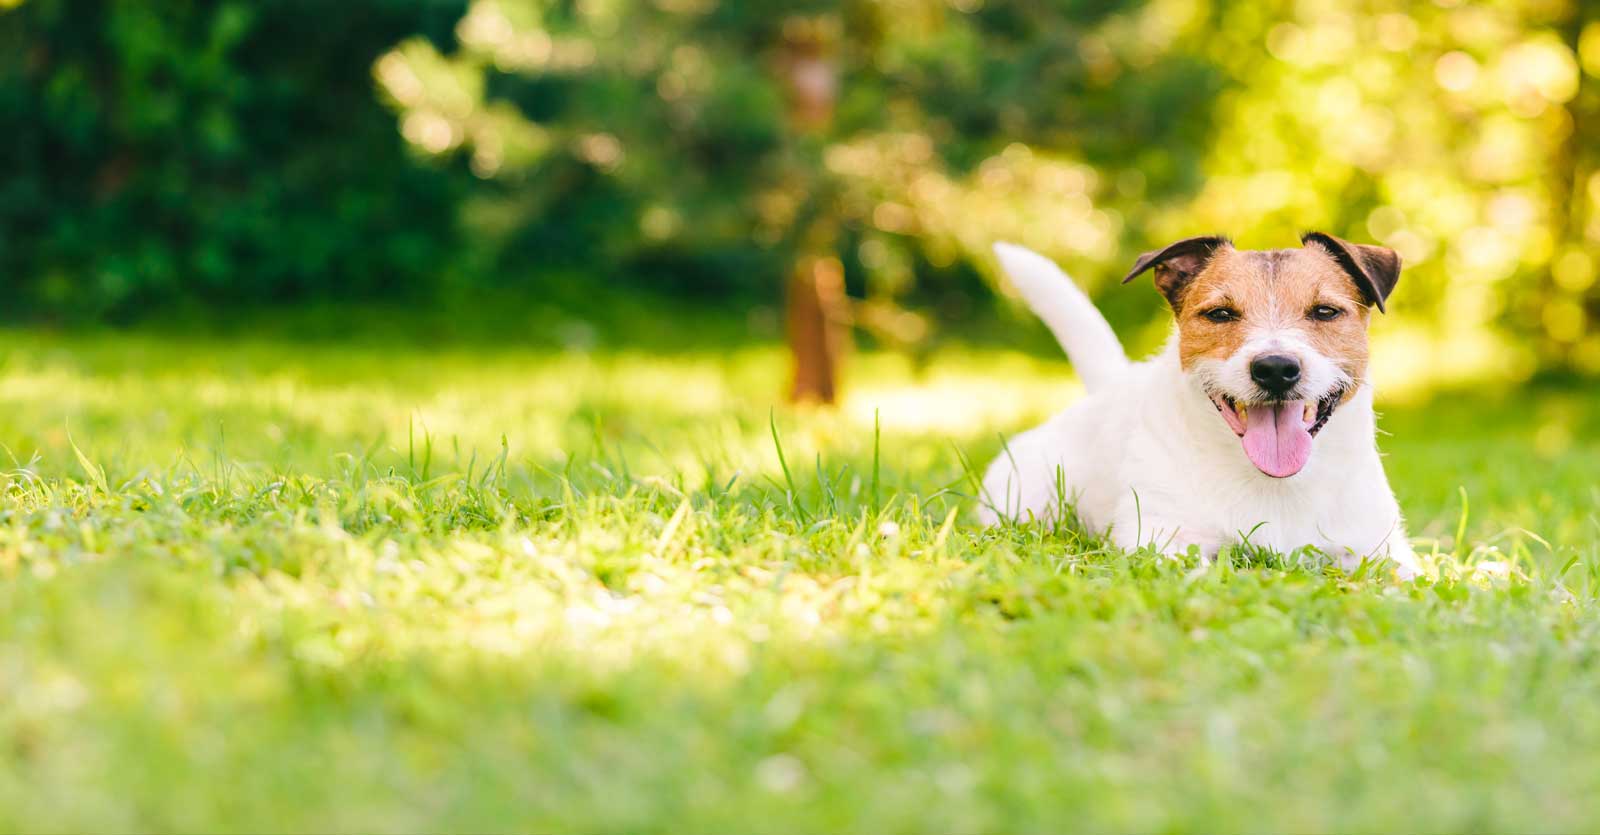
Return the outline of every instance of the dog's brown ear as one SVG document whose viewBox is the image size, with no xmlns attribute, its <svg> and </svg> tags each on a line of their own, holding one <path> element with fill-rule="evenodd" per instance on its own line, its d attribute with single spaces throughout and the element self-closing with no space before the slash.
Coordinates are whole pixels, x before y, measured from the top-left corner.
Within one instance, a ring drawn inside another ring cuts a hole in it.
<svg viewBox="0 0 1600 835">
<path fill-rule="evenodd" d="M 1203 236 L 1179 240 L 1162 249 L 1144 253 L 1139 256 L 1129 273 L 1121 280 L 1124 285 L 1149 269 L 1154 269 L 1154 282 L 1173 307 L 1177 307 L 1178 297 L 1184 286 L 1204 269 L 1206 263 L 1218 248 L 1230 244 L 1227 238 L 1220 236 Z"/>
<path fill-rule="evenodd" d="M 1380 312 L 1386 312 L 1385 302 L 1397 284 L 1401 267 L 1401 260 L 1398 254 L 1389 248 L 1351 243 L 1321 232 L 1308 232 L 1301 237 L 1302 244 L 1314 243 L 1327 250 L 1336 260 L 1371 304 L 1376 306 Z"/>
</svg>

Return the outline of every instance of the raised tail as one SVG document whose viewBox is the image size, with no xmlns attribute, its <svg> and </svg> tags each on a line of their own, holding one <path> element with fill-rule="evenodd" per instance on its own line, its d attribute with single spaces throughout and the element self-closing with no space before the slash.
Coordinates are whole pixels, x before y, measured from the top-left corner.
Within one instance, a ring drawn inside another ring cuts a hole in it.
<svg viewBox="0 0 1600 835">
<path fill-rule="evenodd" d="M 1122 346 L 1107 321 L 1090 300 L 1054 262 L 1026 248 L 1011 243 L 995 243 L 994 250 L 1005 272 L 1031 308 L 1050 328 L 1067 354 L 1087 390 L 1091 392 L 1108 385 L 1128 367 L 1128 360 Z"/>
</svg>

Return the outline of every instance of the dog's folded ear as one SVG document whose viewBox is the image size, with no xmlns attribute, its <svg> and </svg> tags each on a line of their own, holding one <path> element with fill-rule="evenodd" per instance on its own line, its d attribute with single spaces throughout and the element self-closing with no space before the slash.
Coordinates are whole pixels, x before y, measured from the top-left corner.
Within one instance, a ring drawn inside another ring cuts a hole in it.
<svg viewBox="0 0 1600 835">
<path fill-rule="evenodd" d="M 1154 269 L 1154 281 L 1157 287 L 1176 309 L 1178 296 L 1184 286 L 1204 269 L 1206 263 L 1217 249 L 1231 244 L 1227 238 L 1220 236 L 1203 236 L 1184 239 L 1171 244 L 1162 249 L 1141 254 L 1127 275 L 1121 281 L 1126 284 L 1147 270 Z"/>
<path fill-rule="evenodd" d="M 1307 232 L 1301 237 L 1302 245 L 1315 244 L 1329 252 L 1336 260 L 1366 298 L 1369 304 L 1375 305 L 1380 312 L 1386 312 L 1385 302 L 1398 282 L 1401 260 L 1398 254 L 1389 248 L 1351 243 L 1321 232 Z"/>
</svg>

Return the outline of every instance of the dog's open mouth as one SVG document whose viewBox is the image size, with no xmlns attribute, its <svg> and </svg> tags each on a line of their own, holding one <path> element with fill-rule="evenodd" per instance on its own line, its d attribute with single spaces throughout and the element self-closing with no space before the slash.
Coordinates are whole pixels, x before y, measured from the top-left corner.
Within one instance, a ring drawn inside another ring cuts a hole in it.
<svg viewBox="0 0 1600 835">
<path fill-rule="evenodd" d="M 1240 439 L 1246 455 L 1261 472 L 1277 479 L 1295 475 L 1304 468 L 1312 452 L 1312 440 L 1330 418 L 1342 399 L 1342 391 L 1336 390 L 1317 401 L 1293 400 L 1244 404 L 1224 394 L 1212 394 L 1210 398 L 1228 425 Z"/>
</svg>

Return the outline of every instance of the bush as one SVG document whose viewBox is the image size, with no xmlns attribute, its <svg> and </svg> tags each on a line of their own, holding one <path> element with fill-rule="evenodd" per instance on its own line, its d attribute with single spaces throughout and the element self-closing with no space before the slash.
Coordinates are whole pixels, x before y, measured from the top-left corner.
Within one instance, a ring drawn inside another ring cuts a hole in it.
<svg viewBox="0 0 1600 835">
<path fill-rule="evenodd" d="M 398 39 L 417 33 L 442 38 L 462 13 L 462 2 L 437 0 L 363 0 L 331 4 L 299 0 L 262 4 L 235 2 L 118 3 L 89 0 L 34 0 L 0 17 L 0 164 L 9 173 L 0 186 L 0 268 L 12 288 L 10 315 L 48 313 L 77 318 L 123 315 L 177 300 L 222 304 L 407 294 L 423 289 L 452 257 L 459 240 L 455 220 L 462 179 L 449 168 L 416 160 L 373 94 L 372 61 Z"/>
</svg>

